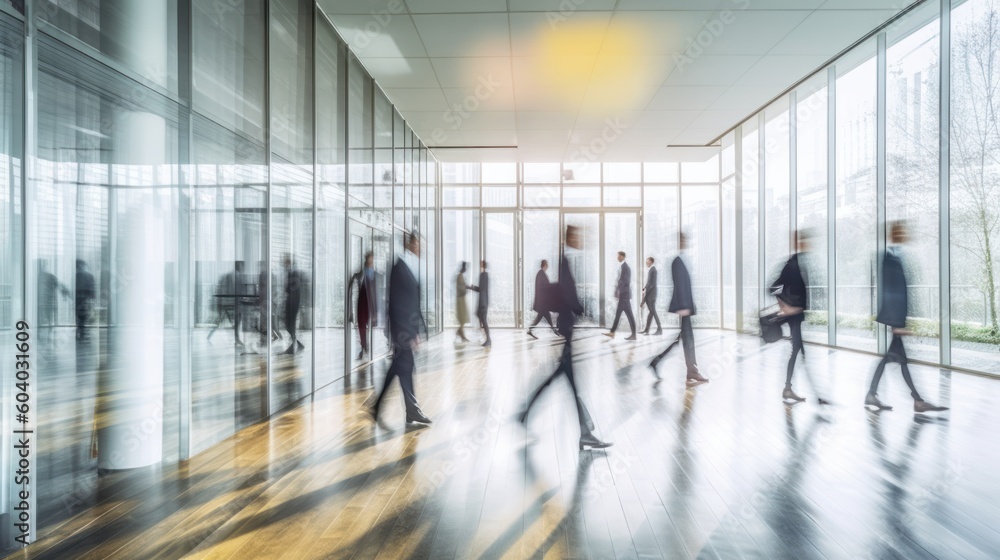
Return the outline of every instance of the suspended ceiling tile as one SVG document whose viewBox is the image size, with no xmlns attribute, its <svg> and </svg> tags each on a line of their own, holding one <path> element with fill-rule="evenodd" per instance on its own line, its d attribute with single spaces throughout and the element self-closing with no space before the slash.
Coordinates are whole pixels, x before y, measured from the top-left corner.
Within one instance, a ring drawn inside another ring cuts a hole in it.
<svg viewBox="0 0 1000 560">
<path fill-rule="evenodd" d="M 412 15 L 413 20 L 429 55 L 433 57 L 500 56 L 508 56 L 510 52 L 508 17 L 507 13 L 483 13 L 481 14 L 454 14 Z"/>
</svg>

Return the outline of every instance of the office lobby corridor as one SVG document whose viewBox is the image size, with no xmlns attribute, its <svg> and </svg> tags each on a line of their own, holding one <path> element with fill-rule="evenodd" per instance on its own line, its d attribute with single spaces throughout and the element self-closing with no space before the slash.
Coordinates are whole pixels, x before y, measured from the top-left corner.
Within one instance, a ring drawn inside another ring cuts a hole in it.
<svg viewBox="0 0 1000 560">
<path fill-rule="evenodd" d="M 454 346 L 451 331 L 430 339 L 417 355 L 416 397 L 434 422 L 429 428 L 406 427 L 397 386 L 376 425 L 358 413 L 375 386 L 381 387 L 388 362 L 378 361 L 316 392 L 315 397 L 242 431 L 177 466 L 139 469 L 100 478 L 99 505 L 41 533 L 38 541 L 11 558 L 667 558 L 1000 558 L 1000 494 L 992 482 L 999 458 L 994 429 L 1000 418 L 990 397 L 998 381 L 915 364 L 914 379 L 928 400 L 954 408 L 938 417 L 917 415 L 896 367 L 889 365 L 880 396 L 896 410 L 877 414 L 862 408 L 866 386 L 878 357 L 807 345 L 809 363 L 817 377 L 829 379 L 835 407 L 820 409 L 800 368 L 795 389 L 810 400 L 790 407 L 780 401 L 788 341 L 761 346 L 757 338 L 716 330 L 696 330 L 698 361 L 711 382 L 685 391 L 680 349 L 659 366 L 664 379 L 658 385 L 646 364 L 677 332 L 673 330 L 633 342 L 605 339 L 598 330 L 582 330 L 576 347 L 577 379 L 601 438 L 615 442 L 608 450 L 578 452 L 575 413 L 566 383 L 560 379 L 531 412 L 527 430 L 516 419 L 531 392 L 552 369 L 562 342 L 546 332 L 536 342 L 519 331 L 496 331 L 490 351 L 474 343 Z"/>
</svg>

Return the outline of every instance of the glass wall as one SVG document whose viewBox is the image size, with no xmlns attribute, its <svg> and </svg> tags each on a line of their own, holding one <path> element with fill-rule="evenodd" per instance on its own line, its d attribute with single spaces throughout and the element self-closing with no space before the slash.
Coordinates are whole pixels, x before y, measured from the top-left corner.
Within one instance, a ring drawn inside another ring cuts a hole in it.
<svg viewBox="0 0 1000 560">
<path fill-rule="evenodd" d="M 836 273 L 835 284 L 837 292 L 836 327 L 837 343 L 845 347 L 869 351 L 876 351 L 875 325 L 874 320 L 877 313 L 877 200 L 876 137 L 877 74 L 876 41 L 872 40 L 853 51 L 849 57 L 837 64 L 835 121 L 836 147 Z"/>
<path fill-rule="evenodd" d="M 762 112 L 752 116 L 732 132 L 742 139 L 736 158 L 741 164 L 736 196 L 741 202 L 742 231 L 734 232 L 742 252 L 740 272 L 743 292 L 744 330 L 753 332 L 757 309 L 774 301 L 762 293 L 786 255 L 794 229 L 809 232 L 811 249 L 807 265 L 810 308 L 804 335 L 813 341 L 872 352 L 884 351 L 888 331 L 877 324 L 880 253 L 889 250 L 902 255 L 908 280 L 908 354 L 915 360 L 999 374 L 995 353 L 999 343 L 996 245 L 1000 238 L 996 208 L 1000 208 L 998 118 L 991 108 L 996 106 L 998 63 L 992 39 L 1000 29 L 993 0 L 926 0 L 806 80 Z M 886 231 L 898 220 L 907 223 L 911 239 L 895 248 Z M 950 29 L 943 35 L 941 10 L 951 10 Z M 950 165 L 948 174 L 941 174 L 942 164 Z M 947 123 L 951 135 L 940 134 Z M 764 265 L 768 274 L 756 273 Z"/>
<path fill-rule="evenodd" d="M 722 222 L 720 202 L 720 155 L 703 162 L 615 163 L 566 164 L 552 163 L 447 163 L 440 166 L 442 176 L 443 272 L 448 278 L 445 288 L 445 326 L 455 327 L 455 282 L 461 261 L 467 261 L 466 283 L 477 283 L 480 257 L 488 261 L 491 281 L 490 326 L 527 328 L 535 318 L 535 280 L 543 260 L 549 265 L 546 275 L 551 283 L 558 280 L 561 232 L 567 224 L 585 225 L 592 230 L 584 233 L 588 248 L 576 264 L 581 278 L 577 278 L 587 311 L 580 324 L 591 326 L 611 326 L 617 306 L 613 292 L 620 265 L 616 253 L 624 251 L 633 276 L 633 312 L 642 330 L 648 311 L 638 306 L 647 277 L 646 257 L 653 257 L 657 272 L 659 314 L 664 327 L 678 326 L 677 316 L 664 312 L 672 292 L 671 263 L 677 252 L 678 231 L 686 230 L 692 245 L 686 256 L 691 272 L 699 313 L 694 324 L 704 327 L 720 327 L 722 319 L 722 271 L 720 259 Z M 733 187 L 735 148 L 730 144 L 726 174 Z M 470 313 L 474 312 L 478 297 L 472 292 L 466 297 Z M 728 290 L 736 293 L 732 278 Z"/>
<path fill-rule="evenodd" d="M 969 0 L 956 4 L 951 16 L 951 126 L 950 163 L 951 355 L 953 365 L 977 370 L 997 372 L 997 348 L 1000 344 L 1000 327 L 998 323 L 998 305 L 1000 297 L 1000 206 L 1000 94 L 997 79 L 1000 74 L 1000 59 L 996 55 L 996 49 L 987 39 L 1000 33 L 996 3 L 989 0 Z"/>
<path fill-rule="evenodd" d="M 392 244 L 393 234 L 420 228 L 425 252 L 418 269 L 428 321 L 433 329 L 439 297 L 436 162 L 359 64 L 349 65 L 347 46 L 308 0 L 149 1 L 119 2 L 96 0 L 87 3 L 52 1 L 37 12 L 34 58 L 25 66 L 26 24 L 6 8 L 0 12 L 0 254 L 5 264 L 0 275 L 0 368 L 2 409 L 15 403 L 14 337 L 21 320 L 31 334 L 29 371 L 33 389 L 29 394 L 35 475 L 23 487 L 14 484 L 9 417 L 1 419 L 0 483 L 0 513 L 10 512 L 16 489 L 30 491 L 35 515 L 30 539 L 42 537 L 67 519 L 98 504 L 123 480 L 200 453 L 240 429 L 292 405 L 349 371 L 349 277 L 354 268 L 349 236 L 360 227 L 382 281 L 399 252 Z M 5 530 L 0 548 L 12 551 L 17 535 Z M 23 115 L 26 86 L 32 88 L 34 111 Z M 388 349 L 383 336 L 373 344 L 375 356 Z M 22 159 L 28 154 L 35 162 L 25 177 Z"/>
</svg>

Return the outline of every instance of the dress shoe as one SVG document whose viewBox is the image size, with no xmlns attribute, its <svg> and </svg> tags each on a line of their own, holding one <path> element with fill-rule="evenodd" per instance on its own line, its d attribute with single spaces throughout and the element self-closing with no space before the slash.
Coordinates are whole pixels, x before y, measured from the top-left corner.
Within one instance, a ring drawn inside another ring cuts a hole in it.
<svg viewBox="0 0 1000 560">
<path fill-rule="evenodd" d="M 654 333 L 653 332 L 654 336 L 659 336 L 663 334 L 662 329 L 657 329 Z"/>
<path fill-rule="evenodd" d="M 833 402 L 826 399 L 818 397 L 817 400 L 818 404 L 825 406 L 832 406 Z"/>
<path fill-rule="evenodd" d="M 612 330 L 612 332 L 603 333 L 604 335 L 605 336 L 610 338 L 613 339 L 615 338 L 615 334 Z"/>
<path fill-rule="evenodd" d="M 649 363 L 648 366 L 652 371 L 652 372 L 658 380 L 661 380 L 662 378 L 658 372 L 657 365 L 658 367 L 658 361 L 654 359 L 654 360 Z"/>
<path fill-rule="evenodd" d="M 914 413 L 937 412 L 946 411 L 950 409 L 947 407 L 937 406 L 922 400 L 914 400 Z"/>
<path fill-rule="evenodd" d="M 537 340 L 538 338 L 530 329 L 527 331 L 527 335 Z"/>
<path fill-rule="evenodd" d="M 483 347 L 487 348 L 491 347 L 491 342 L 490 340 L 486 340 L 482 345 Z"/>
<path fill-rule="evenodd" d="M 636 335 L 634 334 L 624 339 L 627 341 L 636 341 L 637 339 Z"/>
<path fill-rule="evenodd" d="M 805 401 L 805 398 L 801 397 L 794 393 L 790 387 L 786 387 L 783 391 L 782 395 L 782 399 L 788 401 L 802 402 Z"/>
<path fill-rule="evenodd" d="M 891 411 L 893 407 L 885 404 L 880 401 L 875 394 L 868 394 L 865 399 L 865 404 L 864 402 L 866 408 L 873 408 L 877 410 L 882 410 Z"/>
<path fill-rule="evenodd" d="M 649 334 L 648 330 L 644 330 L 637 333 L 646 336 L 650 335 Z"/>
<path fill-rule="evenodd" d="M 406 415 L 406 423 L 417 423 L 429 425 L 433 422 L 427 417 L 419 409 L 413 412 L 408 412 Z"/>
<path fill-rule="evenodd" d="M 696 370 L 688 372 L 686 379 L 688 383 L 705 383 L 709 382 L 709 379 L 703 376 Z"/>
<path fill-rule="evenodd" d="M 297 340 L 296 343 L 295 343 L 298 349 L 301 350 L 305 348 L 304 344 Z"/>
<path fill-rule="evenodd" d="M 610 447 L 614 444 L 610 442 L 605 442 L 598 439 L 592 434 L 587 434 L 580 437 L 579 448 L 581 451 L 588 447 L 592 449 L 598 449 Z"/>
</svg>

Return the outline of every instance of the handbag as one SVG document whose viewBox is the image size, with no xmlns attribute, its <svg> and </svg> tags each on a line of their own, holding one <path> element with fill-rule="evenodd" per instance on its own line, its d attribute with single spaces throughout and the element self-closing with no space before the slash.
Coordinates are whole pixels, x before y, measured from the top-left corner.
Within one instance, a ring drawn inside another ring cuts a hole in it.
<svg viewBox="0 0 1000 560">
<path fill-rule="evenodd" d="M 780 310 L 776 304 L 761 311 L 759 319 L 760 327 L 760 335 L 764 343 L 772 343 L 780 340 L 783 336 L 782 325 L 788 317 L 780 314 Z"/>
</svg>

